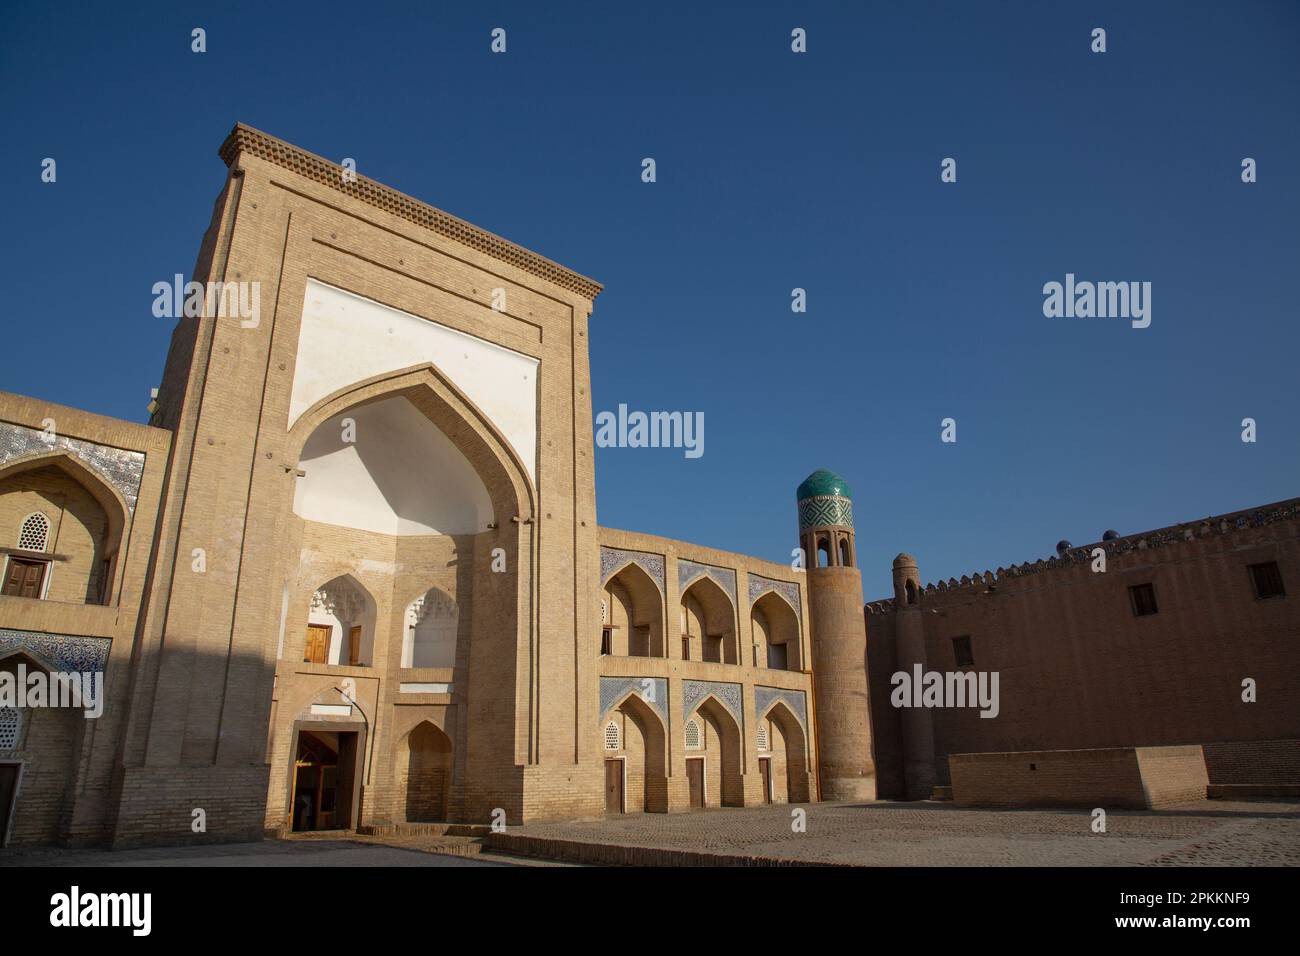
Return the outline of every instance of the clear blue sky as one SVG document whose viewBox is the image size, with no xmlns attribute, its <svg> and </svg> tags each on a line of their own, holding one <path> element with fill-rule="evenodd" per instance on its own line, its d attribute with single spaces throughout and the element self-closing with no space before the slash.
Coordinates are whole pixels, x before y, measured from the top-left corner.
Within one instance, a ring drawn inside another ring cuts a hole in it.
<svg viewBox="0 0 1300 956">
<path fill-rule="evenodd" d="M 597 453 L 599 521 L 785 561 L 796 542 L 794 487 L 816 467 L 832 468 L 852 483 L 867 599 L 889 594 L 889 560 L 902 549 L 916 554 L 926 581 L 1046 556 L 1060 537 L 1086 544 L 1110 526 L 1126 533 L 1294 496 L 1300 471 L 1296 284 L 1300 253 L 1300 3 L 972 3 L 537 4 L 464 3 L 26 4 L 7 9 L 0 38 L 0 100 L 7 137 L 0 157 L 6 309 L 0 388 L 140 421 L 160 374 L 172 323 L 151 316 L 152 283 L 190 271 L 225 170 L 215 151 L 237 119 L 333 159 L 356 157 L 360 171 L 603 281 L 591 331 L 594 407 L 705 412 L 705 455 L 691 461 L 675 450 L 607 449 Z M 1070 272 L 1082 279 L 1152 282 L 1152 326 L 1043 317 L 1041 286 Z M 809 53 L 790 53 L 790 29 L 807 28 Z M 508 53 L 489 53 L 489 30 L 507 29 Z M 939 183 L 939 162 L 957 158 L 958 183 Z M 940 419 L 957 419 L 958 443 L 940 443 Z M 207 29 L 208 53 L 190 53 L 192 27 Z M 57 158 L 58 183 L 40 183 L 40 161 Z M 808 313 L 791 313 L 790 290 L 808 289 Z M 1258 160 L 1259 182 L 1241 184 L 1240 161 Z M 1242 444 L 1240 421 L 1257 418 L 1259 442 Z M 1108 52 L 1090 53 L 1090 30 L 1107 29 Z M 640 161 L 656 158 L 658 183 L 640 182 Z"/>
</svg>

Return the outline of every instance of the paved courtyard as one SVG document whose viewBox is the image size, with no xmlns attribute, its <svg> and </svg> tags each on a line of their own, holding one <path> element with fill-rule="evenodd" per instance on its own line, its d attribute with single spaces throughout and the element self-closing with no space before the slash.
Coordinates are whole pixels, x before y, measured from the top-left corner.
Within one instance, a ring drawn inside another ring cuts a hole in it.
<svg viewBox="0 0 1300 956">
<path fill-rule="evenodd" d="M 113 851 L 99 850 L 34 849 L 0 850 L 0 866 L 34 866 L 123 867 L 146 866 L 211 867 L 337 867 L 486 867 L 520 865 L 539 865 L 537 861 L 503 859 L 492 856 L 461 857 L 431 851 L 421 847 L 419 840 L 404 840 L 381 843 L 347 837 L 334 839 L 282 840 L 188 847 L 164 847 Z"/>
<path fill-rule="evenodd" d="M 1089 811 L 1043 810 L 990 810 L 959 808 L 947 803 L 806 804 L 806 833 L 792 831 L 792 806 L 713 810 L 684 814 L 639 815 L 579 822 L 536 824 L 511 829 L 505 840 L 490 839 L 489 846 L 505 849 L 515 837 L 658 848 L 785 861 L 859 865 L 1059 866 L 1118 865 L 1300 865 L 1300 803 L 1204 801 L 1165 811 L 1114 811 L 1107 814 L 1105 833 L 1093 833 Z"/>
<path fill-rule="evenodd" d="M 667 863 L 813 863 L 873 866 L 1142 866 L 1261 866 L 1300 865 L 1300 802 L 1248 802 L 1204 801 L 1164 811 L 1115 811 L 1107 814 L 1106 833 L 1094 833 L 1088 811 L 965 809 L 946 803 L 804 804 L 806 833 L 792 830 L 792 806 L 713 810 L 681 814 L 649 814 L 562 823 L 529 824 L 488 838 L 485 852 L 477 840 L 429 836 L 363 837 L 346 835 L 240 844 L 122 850 L 13 849 L 0 851 L 0 866 L 343 866 L 364 867 L 557 865 L 507 854 L 527 850 L 588 862 Z"/>
</svg>

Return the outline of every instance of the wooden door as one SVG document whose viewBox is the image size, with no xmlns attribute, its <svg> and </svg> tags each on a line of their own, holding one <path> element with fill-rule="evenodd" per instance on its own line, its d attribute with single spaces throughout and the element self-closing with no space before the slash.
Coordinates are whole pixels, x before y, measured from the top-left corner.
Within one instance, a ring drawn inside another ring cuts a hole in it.
<svg viewBox="0 0 1300 956">
<path fill-rule="evenodd" d="M 332 628 L 327 625 L 321 625 L 309 624 L 304 654 L 304 662 L 322 664 L 327 663 Z"/>
<path fill-rule="evenodd" d="M 623 798 L 623 761 L 616 759 L 606 759 L 605 764 L 606 773 L 605 796 L 605 808 L 607 814 L 622 814 L 624 805 Z"/>
<path fill-rule="evenodd" d="M 772 803 L 771 758 L 759 758 L 758 762 L 760 771 L 763 803 L 768 804 Z"/>
<path fill-rule="evenodd" d="M 14 802 L 20 765 L 14 764 L 2 764 L 0 768 L 0 846 L 4 845 L 6 835 L 8 831 L 9 816 Z"/>
<path fill-rule="evenodd" d="M 14 557 L 10 557 L 2 594 L 39 599 L 41 595 L 46 563 L 42 561 L 36 561 Z"/>
<path fill-rule="evenodd" d="M 354 626 L 350 629 L 349 636 L 349 664 L 354 666 L 360 664 L 360 647 L 362 631 L 362 626 Z"/>
<path fill-rule="evenodd" d="M 699 758 L 693 758 L 686 761 L 688 785 L 689 789 L 689 805 L 693 808 L 704 808 L 704 760 Z"/>
</svg>

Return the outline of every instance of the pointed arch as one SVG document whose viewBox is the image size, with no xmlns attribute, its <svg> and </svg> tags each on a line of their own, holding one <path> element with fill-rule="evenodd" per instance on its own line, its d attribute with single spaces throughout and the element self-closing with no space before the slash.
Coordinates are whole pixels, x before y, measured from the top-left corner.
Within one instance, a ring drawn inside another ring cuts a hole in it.
<svg viewBox="0 0 1300 956">
<path fill-rule="evenodd" d="M 741 662 L 736 631 L 736 608 L 727 592 L 706 574 L 697 578 L 686 588 L 681 597 L 683 656 L 687 656 L 686 648 L 690 647 L 689 659 L 734 664 Z"/>
<path fill-rule="evenodd" d="M 477 673 L 488 681 L 514 684 L 527 711 L 527 724 L 508 737 L 515 761 L 523 765 L 539 761 L 539 711 L 535 703 L 540 698 L 538 533 L 534 525 L 539 516 L 537 492 L 528 467 L 502 431 L 434 362 L 423 362 L 400 370 L 379 374 L 339 388 L 307 409 L 291 425 L 284 445 L 287 462 L 299 462 L 308 437 L 324 422 L 355 407 L 399 396 L 404 397 L 442 433 L 469 463 L 487 491 L 492 519 L 484 533 L 491 532 L 486 546 L 503 550 L 516 592 L 515 599 L 497 602 L 499 612 L 489 635 L 493 648 L 499 649 Z M 297 485 L 286 481 L 284 513 L 290 515 Z M 458 601 L 473 600 L 472 595 L 457 593 Z M 507 746 L 504 742 L 492 742 L 492 747 Z"/>
<path fill-rule="evenodd" d="M 349 571 L 331 578 L 314 588 L 310 594 L 303 657 L 304 662 L 367 666 L 373 665 L 377 623 L 375 598 L 366 586 Z M 325 627 L 329 629 L 328 642 L 323 649 L 324 660 L 320 660 Z"/>
<path fill-rule="evenodd" d="M 439 587 L 433 585 L 406 604 L 404 619 L 401 666 L 405 668 L 452 668 L 456 666 L 460 621 L 459 607 L 454 598 Z"/>
<path fill-rule="evenodd" d="M 705 801 L 707 806 L 744 806 L 743 779 L 743 743 L 740 722 L 714 694 L 707 694 L 688 717 L 699 720 L 703 734 L 703 747 L 705 763 Z"/>
<path fill-rule="evenodd" d="M 663 717 L 634 690 L 629 690 L 599 718 L 603 749 L 607 759 L 615 755 L 625 760 L 626 790 L 624 795 L 626 812 L 668 812 L 667 761 L 667 729 Z M 618 726 L 619 747 L 616 752 L 605 748 L 605 732 L 611 720 Z"/>
<path fill-rule="evenodd" d="M 56 601 L 110 605 L 118 592 L 122 565 L 121 556 L 133 510 L 112 482 L 65 449 L 29 454 L 0 466 L 0 497 L 25 493 L 23 475 L 55 487 L 63 482 L 63 489 L 52 497 L 49 491 L 37 493 L 60 509 L 60 516 L 52 521 L 45 510 L 46 551 L 56 548 L 72 555 L 72 560 L 64 564 L 23 556 L 0 559 L 0 571 L 8 584 L 15 561 L 26 566 L 27 580 L 21 591 L 12 592 Z M 21 547 L 25 523 L 34 513 L 29 512 L 26 519 L 0 530 L 0 546 Z M 41 578 L 37 588 L 32 576 Z"/>
<path fill-rule="evenodd" d="M 772 794 L 774 801 L 796 803 L 808 801 L 810 792 L 808 749 L 806 730 L 797 716 L 783 700 L 775 699 L 759 718 L 760 724 L 769 724 L 768 751 L 763 755 L 771 761 Z"/>
<path fill-rule="evenodd" d="M 432 721 L 424 720 L 411 729 L 404 737 L 406 758 L 401 790 L 404 796 L 405 817 L 408 822 L 441 822 L 447 819 L 453 764 L 454 747 L 450 737 Z"/>
<path fill-rule="evenodd" d="M 46 452 L 34 453 L 10 460 L 0 467 L 0 483 L 15 475 L 49 466 L 56 467 L 74 481 L 83 486 L 104 510 L 108 520 L 108 540 L 115 551 L 122 540 L 122 535 L 133 509 L 118 490 L 105 478 L 70 452 L 59 449 Z"/>
<path fill-rule="evenodd" d="M 662 658 L 667 656 L 663 623 L 663 597 L 658 585 L 646 571 L 633 561 L 628 561 L 607 579 L 602 590 L 602 598 L 606 607 L 605 619 L 602 623 L 601 645 L 609 655 Z"/>
<path fill-rule="evenodd" d="M 525 463 L 498 427 L 433 363 L 427 362 L 359 381 L 339 389 L 314 404 L 295 421 L 290 430 L 287 444 L 290 460 L 298 461 L 309 436 L 323 423 L 350 409 L 397 396 L 405 397 L 437 427 L 468 460 L 483 481 L 493 506 L 497 526 L 517 516 L 523 519 L 535 517 L 536 494 Z"/>
<path fill-rule="evenodd" d="M 751 610 L 751 620 L 753 635 L 753 663 L 755 667 L 783 670 L 798 671 L 802 669 L 800 630 L 798 614 L 785 597 L 775 590 L 768 590 L 753 603 Z"/>
<path fill-rule="evenodd" d="M 8 667 L 10 661 L 15 668 L 19 664 L 23 664 L 29 673 L 34 669 L 39 670 L 47 674 L 52 674 L 59 670 L 59 667 L 31 648 L 17 646 L 0 651 L 0 666 Z"/>
</svg>

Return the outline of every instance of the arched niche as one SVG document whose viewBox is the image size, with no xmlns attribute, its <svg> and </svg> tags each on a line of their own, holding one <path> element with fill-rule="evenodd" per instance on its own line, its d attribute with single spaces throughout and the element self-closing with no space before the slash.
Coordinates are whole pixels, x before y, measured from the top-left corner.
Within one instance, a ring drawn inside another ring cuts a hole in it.
<svg viewBox="0 0 1300 956">
<path fill-rule="evenodd" d="M 769 591 L 755 601 L 751 613 L 754 648 L 754 666 L 780 670 L 798 671 L 802 669 L 800 634 L 798 615 L 786 600 L 774 591 Z"/>
<path fill-rule="evenodd" d="M 611 812 L 668 812 L 667 765 L 667 730 L 660 715 L 635 692 L 630 692 L 604 715 L 599 724 L 605 760 L 621 760 L 624 784 L 622 808 L 606 807 Z"/>
<path fill-rule="evenodd" d="M 662 595 L 654 581 L 641 567 L 634 563 L 629 563 L 608 579 L 602 591 L 603 616 L 601 642 L 602 652 L 614 656 L 651 657 L 661 658 L 667 656 L 665 647 L 662 608 Z"/>
<path fill-rule="evenodd" d="M 5 594 L 71 603 L 111 604 L 116 593 L 120 566 L 119 556 L 130 512 L 121 495 L 95 472 L 67 452 L 50 452 L 13 461 L 0 470 L 0 546 L 11 550 L 0 557 L 0 586 Z M 34 533 L 43 526 L 44 537 Z"/>
<path fill-rule="evenodd" d="M 396 536 L 477 534 L 493 522 L 493 510 L 487 489 L 473 465 L 451 439 L 403 395 L 394 395 L 341 411 L 317 425 L 305 441 L 298 465 L 303 474 L 297 482 L 293 507 L 296 514 L 309 521 Z"/>
<path fill-rule="evenodd" d="M 689 718 L 698 720 L 702 733 L 702 747 L 697 751 L 687 751 L 687 759 L 704 759 L 704 806 L 744 806 L 742 763 L 742 738 L 739 723 L 717 699 L 710 695 L 701 702 Z"/>
<path fill-rule="evenodd" d="M 808 749 L 805 731 L 798 719 L 785 703 L 779 700 L 774 702 L 760 719 L 760 725 L 765 727 L 768 747 L 759 756 L 770 760 L 771 799 L 778 803 L 796 803 L 808 801 L 810 792 Z"/>
<path fill-rule="evenodd" d="M 683 659 L 734 664 L 740 663 L 735 630 L 735 609 L 727 593 L 706 574 L 693 582 L 684 592 L 681 599 L 681 630 Z"/>
<path fill-rule="evenodd" d="M 303 658 L 304 662 L 322 664 L 364 666 L 373 665 L 377 623 L 375 601 L 367 589 L 352 575 L 346 574 L 331 579 L 314 590 L 310 601 Z"/>
<path fill-rule="evenodd" d="M 402 666 L 408 668 L 453 668 L 456 663 L 458 634 L 460 624 L 458 607 L 454 599 L 437 587 L 432 587 L 408 604 L 405 615 L 405 629 L 402 652 Z"/>
</svg>

